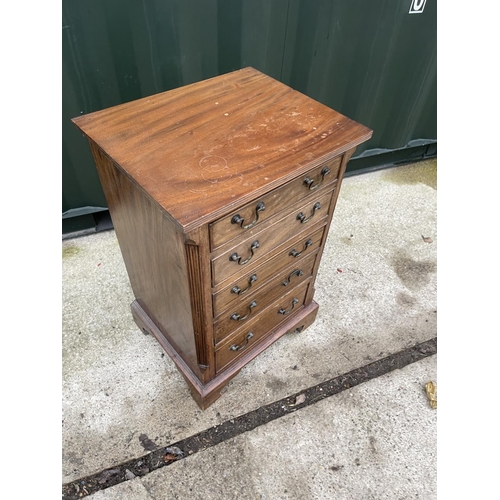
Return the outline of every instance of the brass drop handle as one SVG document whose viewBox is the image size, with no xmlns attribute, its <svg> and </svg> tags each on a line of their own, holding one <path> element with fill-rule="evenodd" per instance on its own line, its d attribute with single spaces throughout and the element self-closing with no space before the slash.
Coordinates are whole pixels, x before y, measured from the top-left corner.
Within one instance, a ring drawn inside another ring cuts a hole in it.
<svg viewBox="0 0 500 500">
<path fill-rule="evenodd" d="M 331 172 L 330 171 L 328 167 L 324 167 L 321 171 L 321 177 L 320 181 L 316 184 L 314 184 L 314 180 L 313 180 L 308 177 L 305 178 L 303 184 L 307 186 L 309 190 L 315 190 L 321 186 L 326 175 L 327 175 Z"/>
<path fill-rule="evenodd" d="M 243 290 L 237 286 L 235 286 L 231 289 L 231 293 L 237 294 L 238 295 L 242 295 L 248 291 L 251 287 L 253 283 L 257 280 L 257 274 L 254 274 L 249 278 L 248 283 L 249 283 L 247 287 Z"/>
<path fill-rule="evenodd" d="M 234 313 L 230 316 L 231 321 L 232 320 L 239 321 L 243 321 L 250 317 L 252 313 L 252 309 L 256 307 L 257 306 L 257 302 L 256 301 L 252 301 L 249 305 L 249 311 L 246 315 L 242 317 L 240 314 Z"/>
<path fill-rule="evenodd" d="M 301 223 L 306 223 L 311 220 L 314 216 L 316 211 L 320 209 L 322 207 L 321 206 L 320 202 L 316 202 L 314 205 L 310 216 L 306 218 L 306 217 L 301 211 L 297 216 L 297 220 L 300 220 Z"/>
<path fill-rule="evenodd" d="M 313 244 L 313 240 L 309 239 L 305 242 L 304 247 L 304 248 L 301 252 L 297 252 L 295 249 L 292 249 L 289 253 L 289 255 L 294 257 L 295 258 L 296 258 L 303 254 L 303 252 L 305 252 L 307 248 Z"/>
<path fill-rule="evenodd" d="M 287 310 L 282 308 L 278 310 L 278 314 L 280 314 L 284 315 L 288 314 L 292 311 L 294 307 L 299 301 L 297 298 L 294 298 L 291 303 L 291 307 Z"/>
<path fill-rule="evenodd" d="M 231 345 L 229 349 L 232 351 L 240 351 L 244 349 L 248 344 L 249 340 L 254 336 L 253 332 L 250 332 L 246 335 L 245 342 L 240 345 L 235 344 Z"/>
<path fill-rule="evenodd" d="M 231 220 L 231 223 L 240 225 L 242 229 L 246 230 L 252 227 L 258 222 L 259 216 L 259 212 L 264 211 L 266 207 L 264 203 L 263 202 L 259 202 L 256 206 L 255 211 L 255 217 L 254 221 L 246 225 L 243 225 L 244 221 L 244 218 L 240 217 L 240 215 L 238 214 L 234 215 Z"/>
<path fill-rule="evenodd" d="M 301 269 L 297 269 L 290 273 L 290 274 L 287 279 L 282 282 L 282 286 L 288 286 L 290 283 L 291 278 L 293 275 L 297 275 L 299 277 L 303 275 L 303 271 Z"/>
<path fill-rule="evenodd" d="M 251 255 L 246 259 L 242 261 L 241 260 L 242 257 L 237 254 L 236 252 L 232 254 L 229 258 L 230 261 L 236 262 L 240 265 L 244 265 L 250 261 L 254 254 L 254 250 L 260 247 L 258 240 L 255 240 L 251 245 L 250 249 Z"/>
</svg>

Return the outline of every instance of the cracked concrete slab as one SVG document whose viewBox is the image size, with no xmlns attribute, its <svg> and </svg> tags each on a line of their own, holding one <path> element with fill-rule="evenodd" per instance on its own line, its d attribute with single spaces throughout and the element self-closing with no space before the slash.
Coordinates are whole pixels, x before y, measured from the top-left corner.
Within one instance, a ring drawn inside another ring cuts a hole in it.
<svg viewBox="0 0 500 500">
<path fill-rule="evenodd" d="M 363 499 L 367 500 L 396 499 L 412 500 L 436 498 L 437 455 L 436 446 L 437 411 L 431 408 L 425 393 L 425 385 L 429 380 L 437 381 L 436 363 L 438 356 L 432 356 L 345 391 L 243 434 L 134 481 L 133 486 L 138 492 L 138 496 L 126 495 L 131 487 L 124 483 L 94 494 L 89 497 L 110 500 L 117 498 L 146 498 L 154 500 L 189 498 L 195 500 L 228 499 L 294 500 L 300 498 L 319 500 L 334 498 L 340 500 Z"/>
</svg>

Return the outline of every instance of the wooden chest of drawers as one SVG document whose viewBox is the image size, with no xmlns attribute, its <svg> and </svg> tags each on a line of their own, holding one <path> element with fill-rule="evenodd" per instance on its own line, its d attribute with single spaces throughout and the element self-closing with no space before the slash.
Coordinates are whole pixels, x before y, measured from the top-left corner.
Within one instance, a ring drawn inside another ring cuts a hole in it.
<svg viewBox="0 0 500 500">
<path fill-rule="evenodd" d="M 143 332 L 154 335 L 185 378 L 198 405 L 204 409 L 220 396 L 220 391 L 243 366 L 287 332 L 306 329 L 314 320 L 319 306 L 313 301 L 314 282 L 347 162 L 357 146 L 371 137 L 372 131 L 250 67 L 245 69 L 76 118 L 72 121 L 88 137 L 135 298 L 131 306 L 134 319 Z"/>
</svg>

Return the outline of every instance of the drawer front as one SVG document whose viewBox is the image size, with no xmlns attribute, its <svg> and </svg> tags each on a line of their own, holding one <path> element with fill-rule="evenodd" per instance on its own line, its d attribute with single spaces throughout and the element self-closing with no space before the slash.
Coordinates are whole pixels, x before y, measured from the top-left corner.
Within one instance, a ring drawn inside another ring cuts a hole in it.
<svg viewBox="0 0 500 500">
<path fill-rule="evenodd" d="M 309 224 L 313 224 L 319 221 L 326 219 L 329 213 L 332 196 L 331 191 L 308 200 L 307 203 L 269 227 L 225 252 L 218 257 L 212 260 L 212 277 L 214 286 L 235 273 L 241 271 L 244 266 L 250 269 L 265 256 L 271 250 L 296 234 Z"/>
<path fill-rule="evenodd" d="M 211 248 L 215 249 L 234 238 L 246 233 L 252 233 L 264 221 L 277 214 L 288 207 L 293 203 L 310 195 L 324 191 L 337 180 L 342 158 L 338 157 L 329 162 L 325 163 L 296 179 L 268 193 L 211 224 L 210 228 Z"/>
<path fill-rule="evenodd" d="M 308 255 L 312 254 L 315 250 L 321 246 L 325 229 L 324 227 L 311 234 L 303 237 L 292 244 L 273 258 L 265 262 L 233 283 L 228 287 L 213 295 L 213 303 L 214 317 L 218 316 L 234 304 L 238 304 L 240 299 L 252 294 L 266 284 L 269 279 L 273 277 L 280 268 L 292 265 Z"/>
<path fill-rule="evenodd" d="M 238 358 L 250 350 L 259 340 L 263 338 L 282 322 L 287 320 L 301 309 L 304 304 L 305 297 L 310 280 L 296 287 L 280 299 L 274 302 L 258 319 L 254 319 L 248 326 L 240 329 L 225 342 L 218 347 L 215 354 L 216 362 L 216 373 Z"/>
<path fill-rule="evenodd" d="M 241 300 L 230 309 L 223 314 L 214 324 L 214 333 L 216 344 L 221 341 L 235 330 L 250 322 L 253 318 L 257 319 L 265 308 L 275 300 L 281 297 L 290 289 L 310 278 L 312 275 L 316 254 L 315 253 L 302 259 L 293 266 L 283 270 L 279 273 L 262 288 L 248 297 Z"/>
</svg>

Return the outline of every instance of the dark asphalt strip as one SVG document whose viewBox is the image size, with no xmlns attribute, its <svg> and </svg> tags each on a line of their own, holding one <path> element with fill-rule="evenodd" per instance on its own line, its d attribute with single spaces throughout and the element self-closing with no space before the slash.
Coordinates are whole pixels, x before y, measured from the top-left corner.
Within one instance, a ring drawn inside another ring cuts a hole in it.
<svg viewBox="0 0 500 500">
<path fill-rule="evenodd" d="M 63 500 L 75 500 L 134 478 L 148 473 L 204 450 L 255 428 L 355 386 L 437 353 L 437 337 L 407 349 L 396 353 L 332 379 L 319 384 L 235 418 L 222 423 L 180 441 L 137 458 L 63 485 Z M 296 401 L 304 401 L 296 405 Z"/>
</svg>

